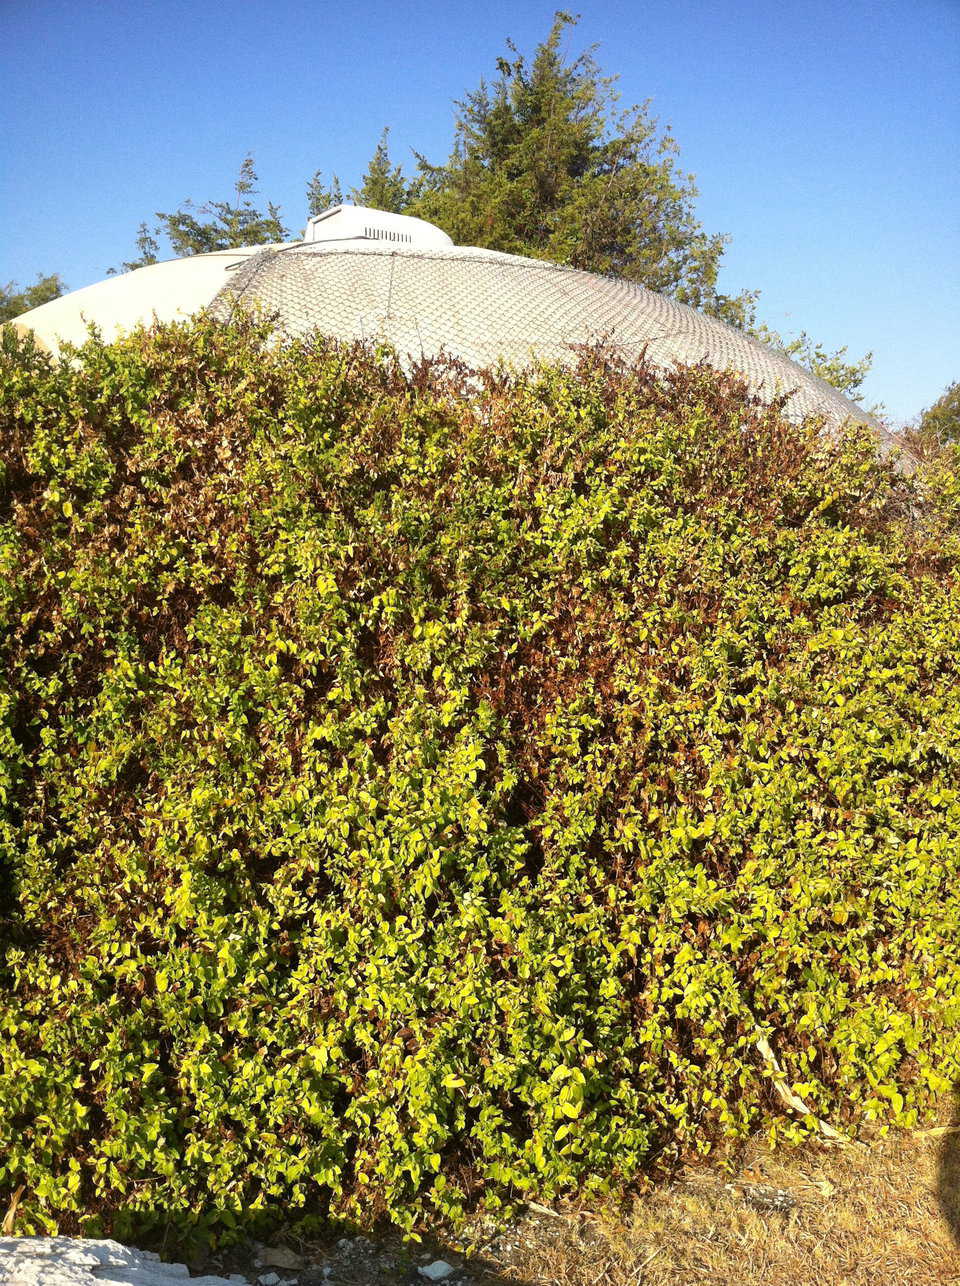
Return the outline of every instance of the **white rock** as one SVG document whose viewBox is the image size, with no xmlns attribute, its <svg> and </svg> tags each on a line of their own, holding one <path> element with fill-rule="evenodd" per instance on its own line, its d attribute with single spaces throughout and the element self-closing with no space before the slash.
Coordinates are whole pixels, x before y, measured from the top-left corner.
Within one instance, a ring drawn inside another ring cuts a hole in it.
<svg viewBox="0 0 960 1286">
<path fill-rule="evenodd" d="M 280 1286 L 281 1279 L 275 1271 L 269 1273 L 260 1275 L 257 1279 L 259 1286 Z"/>
<path fill-rule="evenodd" d="M 94 1286 L 98 1283 L 109 1282 L 134 1286 L 174 1286 L 190 1276 L 187 1266 L 162 1262 L 156 1254 L 124 1246 L 114 1241 L 58 1237 L 0 1237 L 0 1286 Z M 204 1276 L 191 1279 L 191 1286 L 228 1286 L 227 1279 L 215 1276 Z"/>
<path fill-rule="evenodd" d="M 423 1277 L 431 1281 L 436 1282 L 444 1280 L 455 1273 L 456 1269 L 444 1260 L 436 1260 L 431 1263 L 418 1268 L 418 1273 Z"/>
</svg>

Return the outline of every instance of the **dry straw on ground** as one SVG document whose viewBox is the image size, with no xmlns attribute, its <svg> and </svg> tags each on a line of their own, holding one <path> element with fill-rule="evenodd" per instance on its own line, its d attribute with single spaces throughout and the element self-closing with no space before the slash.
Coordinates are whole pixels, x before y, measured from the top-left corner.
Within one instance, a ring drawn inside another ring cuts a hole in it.
<svg viewBox="0 0 960 1286">
<path fill-rule="evenodd" d="M 960 1280 L 960 1134 L 947 1120 L 938 1128 L 879 1139 L 865 1147 L 814 1147 L 774 1153 L 760 1144 L 749 1148 L 732 1176 L 713 1169 L 689 1173 L 639 1199 L 629 1213 L 569 1213 L 559 1217 L 536 1212 L 509 1241 L 511 1248 L 495 1266 L 497 1278 L 543 1286 L 828 1286 L 945 1286 Z"/>
</svg>

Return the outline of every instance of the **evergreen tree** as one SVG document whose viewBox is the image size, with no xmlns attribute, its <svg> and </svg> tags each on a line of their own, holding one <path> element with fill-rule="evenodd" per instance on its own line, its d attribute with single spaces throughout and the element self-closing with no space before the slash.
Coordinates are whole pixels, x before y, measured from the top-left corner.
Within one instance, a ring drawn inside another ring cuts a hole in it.
<svg viewBox="0 0 960 1286">
<path fill-rule="evenodd" d="M 181 256 L 257 244 L 283 242 L 290 234 L 280 221 L 280 211 L 277 205 L 269 202 L 265 212 L 258 209 L 250 199 L 257 190 L 257 177 L 252 156 L 248 154 L 241 163 L 233 201 L 214 201 L 200 207 L 196 214 L 207 216 L 205 223 L 191 213 L 191 202 L 187 202 L 177 211 L 171 214 L 158 213 L 161 231 L 166 235 L 176 255 Z"/>
<path fill-rule="evenodd" d="M 409 189 L 399 166 L 393 166 L 389 155 L 388 144 L 389 127 L 385 127 L 360 186 L 351 190 L 351 195 L 355 203 L 394 213 L 405 213 L 410 201 Z"/>
<path fill-rule="evenodd" d="M 338 176 L 334 174 L 329 184 L 324 184 L 321 170 L 317 170 L 308 183 L 306 193 L 309 218 L 318 215 L 332 206 L 338 205 L 344 202 Z"/>
<path fill-rule="evenodd" d="M 789 342 L 756 320 L 757 290 L 728 295 L 718 291 L 718 272 L 728 236 L 706 233 L 695 215 L 696 188 L 692 176 L 677 169 L 678 146 L 669 129 L 661 131 L 647 104 L 620 111 L 613 77 L 603 77 L 590 50 L 567 63 L 559 46 L 565 29 L 578 21 L 561 10 L 530 62 L 508 41 L 511 58 L 499 58 L 493 85 L 483 82 L 457 104 L 453 150 L 446 165 L 434 165 L 417 153 L 419 173 L 404 211 L 440 225 L 455 241 L 548 260 L 635 281 L 739 327 L 802 364 L 849 396 L 856 396 L 871 365 L 872 354 L 850 361 L 845 347 L 831 353 L 804 333 Z"/>
<path fill-rule="evenodd" d="M 212 201 L 196 208 L 189 199 L 173 213 L 156 212 L 158 222 L 151 233 L 146 224 L 141 224 L 137 241 L 140 257 L 123 264 L 125 270 L 157 262 L 159 247 L 158 237 L 166 238 L 175 257 L 183 257 L 237 247 L 285 241 L 290 234 L 281 221 L 279 206 L 269 202 L 265 211 L 258 208 L 251 198 L 258 190 L 253 158 L 249 153 L 242 161 L 232 200 Z"/>
<path fill-rule="evenodd" d="M 960 380 L 950 385 L 936 402 L 921 414 L 918 431 L 921 436 L 933 442 L 945 443 L 949 442 L 960 443 Z"/>
<path fill-rule="evenodd" d="M 847 358 L 848 349 L 845 345 L 831 353 L 804 332 L 790 340 L 785 340 L 778 332 L 762 323 L 749 326 L 750 333 L 770 347 L 778 350 L 852 399 L 859 398 L 864 380 L 871 369 L 873 354 L 869 352 L 859 359 L 851 360 Z"/>
<path fill-rule="evenodd" d="M 498 59 L 498 76 L 491 87 L 484 83 L 458 103 L 453 152 L 445 165 L 436 166 L 419 156 L 419 192 L 408 211 L 442 226 L 459 244 L 472 244 L 624 277 L 742 325 L 751 319 L 754 296 L 747 292 L 731 300 L 717 292 L 717 275 L 726 237 L 706 234 L 694 215 L 695 187 L 691 177 L 676 168 L 677 145 L 669 130 L 660 131 L 646 104 L 619 112 L 612 78 L 602 77 L 591 51 L 565 63 L 560 47 L 564 29 L 576 20 L 559 11 L 548 36 L 529 63 L 510 43 L 511 59 Z"/>
<path fill-rule="evenodd" d="M 39 275 L 35 284 L 20 289 L 16 282 L 9 282 L 4 286 L 0 286 L 0 323 L 10 321 L 28 311 L 62 295 L 67 288 L 59 274 Z"/>
<path fill-rule="evenodd" d="M 136 244 L 139 254 L 134 260 L 122 262 L 120 270 L 125 272 L 159 263 L 159 243 L 154 235 L 150 231 L 146 222 L 142 222 L 139 227 Z M 111 268 L 107 275 L 112 275 L 116 270 Z"/>
</svg>

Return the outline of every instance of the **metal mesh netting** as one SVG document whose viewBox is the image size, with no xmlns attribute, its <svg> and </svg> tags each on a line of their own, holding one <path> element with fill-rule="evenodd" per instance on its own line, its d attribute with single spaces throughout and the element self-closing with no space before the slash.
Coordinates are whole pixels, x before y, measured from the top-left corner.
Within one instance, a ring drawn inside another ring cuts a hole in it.
<svg viewBox="0 0 960 1286">
<path fill-rule="evenodd" d="M 656 365 L 705 362 L 718 369 L 741 372 L 753 391 L 765 398 L 791 392 L 786 411 L 794 417 L 819 413 L 832 428 L 850 419 L 871 426 L 886 447 L 896 442 L 874 418 L 819 378 L 735 329 L 638 285 L 540 261 L 470 248 L 452 248 L 447 251 L 387 250 L 368 246 L 297 245 L 249 258 L 210 306 L 215 315 L 226 318 L 236 306 L 257 304 L 278 316 L 281 327 L 294 337 L 314 330 L 344 340 L 387 340 L 402 357 L 433 356 L 443 351 L 477 368 L 503 361 L 520 366 L 532 359 L 569 360 L 573 346 L 604 339 L 629 359 L 644 351 Z"/>
</svg>

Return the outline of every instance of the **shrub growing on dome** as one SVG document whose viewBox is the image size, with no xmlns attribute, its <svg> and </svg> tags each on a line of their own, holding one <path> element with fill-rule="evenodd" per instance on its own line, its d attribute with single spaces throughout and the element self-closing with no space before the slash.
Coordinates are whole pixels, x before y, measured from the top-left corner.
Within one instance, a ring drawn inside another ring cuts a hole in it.
<svg viewBox="0 0 960 1286">
<path fill-rule="evenodd" d="M 0 839 L 5 896 L 0 1029 L 0 1194 L 26 1184 L 20 1230 L 98 1228 L 119 1234 L 185 1212 L 222 1231 L 294 1211 L 386 1214 L 408 1226 L 427 1214 L 629 1184 L 653 1158 L 701 1151 L 761 1127 L 788 1141 L 809 1135 L 819 1117 L 841 1130 L 917 1122 L 960 1071 L 960 743 L 957 483 L 900 477 L 862 436 L 831 443 L 753 402 L 737 381 L 699 369 L 623 369 L 587 353 L 577 369 L 474 376 L 438 364 L 406 374 L 389 356 L 322 344 L 270 346 L 260 325 L 198 321 L 85 348 L 60 365 L 7 336 L 2 357 Z M 813 1115 L 797 1116 L 777 1092 L 771 1054 Z"/>
</svg>

